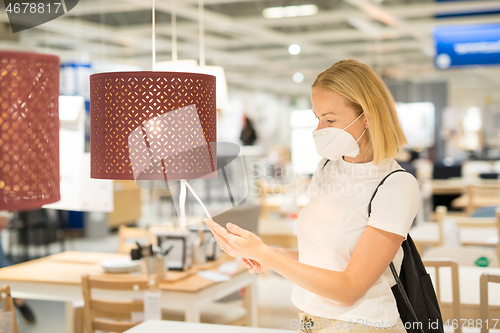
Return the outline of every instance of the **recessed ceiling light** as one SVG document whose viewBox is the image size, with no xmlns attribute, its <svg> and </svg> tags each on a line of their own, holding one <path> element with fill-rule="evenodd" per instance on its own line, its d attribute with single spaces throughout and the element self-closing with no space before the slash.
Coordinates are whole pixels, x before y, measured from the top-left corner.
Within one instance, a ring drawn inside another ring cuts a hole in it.
<svg viewBox="0 0 500 333">
<path fill-rule="evenodd" d="M 281 6 L 279 7 L 268 7 L 263 10 L 263 14 L 264 18 L 271 19 L 281 18 L 288 17 L 309 16 L 317 14 L 318 10 L 317 6 L 313 4 L 306 4 L 304 5 Z"/>
<path fill-rule="evenodd" d="M 295 55 L 299 54 L 301 50 L 301 49 L 300 45 L 297 44 L 293 44 L 289 46 L 288 50 L 290 54 Z"/>
<path fill-rule="evenodd" d="M 302 73 L 298 72 L 294 74 L 293 77 L 294 82 L 299 83 L 303 82 L 304 78 L 304 75 Z"/>
</svg>

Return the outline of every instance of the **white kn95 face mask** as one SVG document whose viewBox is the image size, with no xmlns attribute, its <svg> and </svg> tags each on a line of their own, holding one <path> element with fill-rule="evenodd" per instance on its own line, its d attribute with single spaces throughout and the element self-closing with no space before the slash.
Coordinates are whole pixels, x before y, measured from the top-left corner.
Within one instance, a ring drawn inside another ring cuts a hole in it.
<svg viewBox="0 0 500 333">
<path fill-rule="evenodd" d="M 353 158 L 359 155 L 359 147 L 358 142 L 367 130 L 365 129 L 359 138 L 356 141 L 353 136 L 345 130 L 358 120 L 364 113 L 363 111 L 356 119 L 343 129 L 332 127 L 328 127 L 318 130 L 313 131 L 313 137 L 318 155 L 334 161 L 339 159 L 343 156 L 347 156 Z"/>
</svg>

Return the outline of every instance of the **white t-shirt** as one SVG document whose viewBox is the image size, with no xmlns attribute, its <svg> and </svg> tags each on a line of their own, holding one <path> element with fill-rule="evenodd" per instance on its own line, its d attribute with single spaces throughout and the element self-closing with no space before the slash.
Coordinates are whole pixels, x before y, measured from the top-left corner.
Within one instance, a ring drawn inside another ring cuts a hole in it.
<svg viewBox="0 0 500 333">
<path fill-rule="evenodd" d="M 372 209 L 370 219 L 367 210 L 369 201 L 377 185 L 389 172 L 401 168 L 393 158 L 385 158 L 376 167 L 373 162 L 365 163 L 350 163 L 343 160 L 331 161 L 323 168 L 326 158 L 320 161 L 307 192 L 310 201 L 300 211 L 297 224 L 298 236 L 299 262 L 316 267 L 337 271 L 344 271 L 360 238 L 368 225 L 389 232 L 406 236 L 418 209 L 419 188 L 416 179 L 408 172 L 399 172 L 389 176 L 379 189 L 372 203 Z M 301 310 L 312 315 L 333 319 L 356 322 L 361 319 L 365 324 L 369 322 L 374 326 L 376 322 L 385 324 L 396 325 L 399 318 L 397 307 L 391 288 L 395 282 L 389 267 L 366 293 L 353 306 L 344 306 L 339 302 L 314 294 L 299 286 L 294 284 L 291 301 Z M 400 270 L 403 254 L 401 247 L 393 261 L 397 271 Z"/>
</svg>

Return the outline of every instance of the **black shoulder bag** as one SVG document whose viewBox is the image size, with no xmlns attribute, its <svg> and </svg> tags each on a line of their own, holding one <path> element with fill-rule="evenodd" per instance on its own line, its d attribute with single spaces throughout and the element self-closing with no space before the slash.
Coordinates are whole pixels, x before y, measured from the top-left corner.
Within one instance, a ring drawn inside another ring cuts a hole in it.
<svg viewBox="0 0 500 333">
<path fill-rule="evenodd" d="M 400 317 L 408 333 L 444 333 L 443 322 L 437 298 L 432 283 L 431 279 L 424 266 L 414 243 L 409 234 L 406 240 L 401 244 L 404 254 L 399 277 L 392 261 L 389 266 L 396 281 L 396 285 L 392 286 L 392 291 L 395 297 Z M 398 172 L 408 172 L 402 168 L 391 172 L 383 178 L 375 190 L 370 200 L 368 207 L 368 217 L 371 213 L 371 204 L 379 188 L 391 174 Z"/>
</svg>

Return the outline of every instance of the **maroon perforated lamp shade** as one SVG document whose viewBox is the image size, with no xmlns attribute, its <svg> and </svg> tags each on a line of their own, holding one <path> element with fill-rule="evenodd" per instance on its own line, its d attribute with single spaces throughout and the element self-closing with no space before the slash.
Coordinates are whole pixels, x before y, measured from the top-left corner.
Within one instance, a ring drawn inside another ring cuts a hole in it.
<svg viewBox="0 0 500 333">
<path fill-rule="evenodd" d="M 91 177 L 103 179 L 136 179 L 139 171 L 139 178 L 157 180 L 191 179 L 207 176 L 217 170 L 215 154 L 216 132 L 216 76 L 194 73 L 162 72 L 144 72 L 118 72 L 94 74 L 90 76 L 91 110 L 90 138 L 91 150 Z"/>
<path fill-rule="evenodd" d="M 59 73 L 60 69 L 58 56 L 24 52 L 0 51 L 0 210 L 26 210 L 38 208 L 45 204 L 52 203 L 60 200 L 59 146 Z"/>
</svg>

